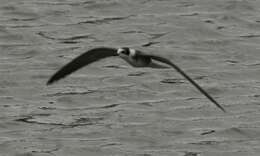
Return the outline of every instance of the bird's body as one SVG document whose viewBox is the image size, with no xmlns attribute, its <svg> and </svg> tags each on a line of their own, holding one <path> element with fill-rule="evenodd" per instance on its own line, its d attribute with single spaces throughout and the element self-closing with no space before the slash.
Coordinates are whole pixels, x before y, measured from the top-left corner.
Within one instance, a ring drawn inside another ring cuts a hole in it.
<svg viewBox="0 0 260 156">
<path fill-rule="evenodd" d="M 152 63 L 152 59 L 149 57 L 145 57 L 143 54 L 142 56 L 140 51 L 137 51 L 133 49 L 122 48 L 122 50 L 129 50 L 129 55 L 126 55 L 119 50 L 118 53 L 119 51 L 119 57 L 120 57 L 126 61 L 127 62 L 134 67 L 150 67 L 148 66 Z"/>
<path fill-rule="evenodd" d="M 127 62 L 134 67 L 149 67 L 149 66 L 152 62 L 153 61 L 149 58 L 137 56 L 138 57 L 132 57 L 124 59 L 123 57 L 123 59 Z"/>
<path fill-rule="evenodd" d="M 160 56 L 154 55 L 146 54 L 140 51 L 126 47 L 117 49 L 115 48 L 103 47 L 99 47 L 101 48 L 95 48 L 88 51 L 77 57 L 70 62 L 59 70 L 48 80 L 47 85 L 51 84 L 61 79 L 79 69 L 85 66 L 94 62 L 105 58 L 114 56 L 118 56 L 123 59 L 127 62 L 134 67 L 141 67 L 162 68 L 168 68 L 166 67 L 161 65 L 156 62 L 157 61 L 168 65 L 172 67 L 184 77 L 192 84 L 203 94 L 220 109 L 225 112 L 225 109 L 204 90 L 182 70 L 175 64 L 169 60 Z"/>
</svg>

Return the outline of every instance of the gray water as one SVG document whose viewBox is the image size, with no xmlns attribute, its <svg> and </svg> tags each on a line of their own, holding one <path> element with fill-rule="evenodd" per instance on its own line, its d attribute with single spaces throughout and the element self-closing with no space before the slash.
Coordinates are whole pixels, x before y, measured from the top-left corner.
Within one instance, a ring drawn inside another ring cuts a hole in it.
<svg viewBox="0 0 260 156">
<path fill-rule="evenodd" d="M 208 0 L 185 1 L 181 0 L 91 0 L 1 0 L 0 7 L 0 141 L 0 156 L 151 156 L 259 156 L 260 150 L 260 110 L 259 106 L 260 94 L 260 1 Z M 70 60 L 91 48 L 99 46 L 106 46 L 117 47 L 127 46 L 169 58 L 176 63 L 222 104 L 228 112 L 224 113 L 217 108 L 177 73 L 172 69 L 163 69 L 135 68 L 131 67 L 119 58 L 108 58 L 90 65 L 62 80 L 50 86 L 44 85 L 51 75 Z"/>
</svg>

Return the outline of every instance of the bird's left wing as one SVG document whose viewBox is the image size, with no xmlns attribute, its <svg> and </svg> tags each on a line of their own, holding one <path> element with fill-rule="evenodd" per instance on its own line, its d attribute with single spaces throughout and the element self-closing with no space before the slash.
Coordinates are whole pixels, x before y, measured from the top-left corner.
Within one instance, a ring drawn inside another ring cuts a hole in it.
<svg viewBox="0 0 260 156">
<path fill-rule="evenodd" d="M 139 53 L 139 55 L 143 55 L 144 56 L 149 57 L 154 60 L 170 65 L 172 67 L 184 77 L 192 84 L 203 94 L 212 102 L 219 108 L 224 112 L 226 112 L 224 108 L 212 97 L 200 86 L 192 79 L 179 67 L 175 64 L 169 60 L 160 56 L 154 55 L 142 54 L 144 53 Z"/>
<path fill-rule="evenodd" d="M 98 47 L 100 48 L 95 48 L 88 51 L 77 57 L 70 62 L 64 66 L 59 70 L 48 80 L 47 85 L 52 84 L 52 83 L 61 79 L 75 71 L 89 64 L 101 59 L 112 56 L 117 56 L 117 49 L 113 48 L 103 47 Z"/>
</svg>

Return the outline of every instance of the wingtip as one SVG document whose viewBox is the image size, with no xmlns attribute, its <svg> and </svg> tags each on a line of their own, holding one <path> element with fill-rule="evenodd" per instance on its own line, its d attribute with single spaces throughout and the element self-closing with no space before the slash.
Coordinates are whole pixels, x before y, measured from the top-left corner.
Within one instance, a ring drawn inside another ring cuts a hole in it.
<svg viewBox="0 0 260 156">
<path fill-rule="evenodd" d="M 214 102 L 218 108 L 222 110 L 222 112 L 227 113 L 227 111 L 218 103 L 216 103 Z"/>
<path fill-rule="evenodd" d="M 223 107 L 219 108 L 225 113 L 227 113 L 227 112 Z"/>
<path fill-rule="evenodd" d="M 47 81 L 46 84 L 47 86 L 53 84 L 54 80 L 51 79 Z"/>
</svg>

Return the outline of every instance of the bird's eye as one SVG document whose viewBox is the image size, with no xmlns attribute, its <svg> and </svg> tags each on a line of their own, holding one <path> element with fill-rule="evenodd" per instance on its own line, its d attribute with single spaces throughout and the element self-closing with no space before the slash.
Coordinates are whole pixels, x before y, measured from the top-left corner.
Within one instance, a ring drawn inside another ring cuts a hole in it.
<svg viewBox="0 0 260 156">
<path fill-rule="evenodd" d="M 129 50 L 126 50 L 122 51 L 123 54 L 128 55 L 130 54 Z"/>
</svg>

